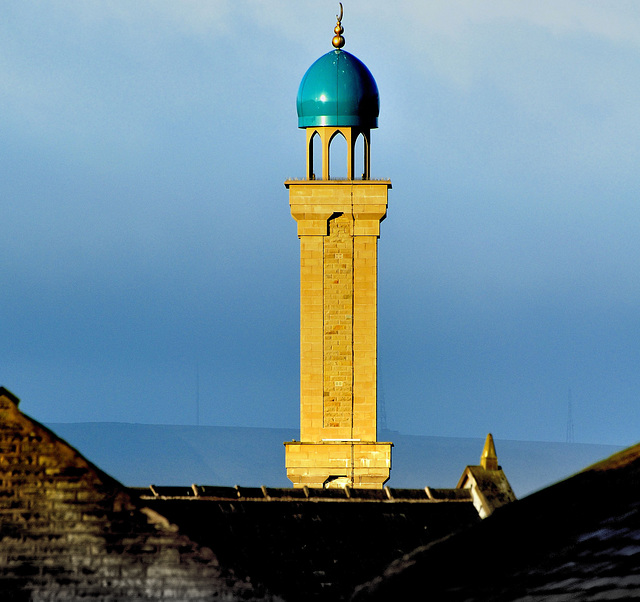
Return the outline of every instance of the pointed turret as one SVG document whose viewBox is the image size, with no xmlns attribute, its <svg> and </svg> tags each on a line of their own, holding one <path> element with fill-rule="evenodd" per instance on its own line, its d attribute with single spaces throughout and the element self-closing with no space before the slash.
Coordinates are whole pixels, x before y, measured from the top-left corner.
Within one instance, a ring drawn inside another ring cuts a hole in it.
<svg viewBox="0 0 640 602">
<path fill-rule="evenodd" d="M 471 489 L 472 501 L 482 519 L 488 516 L 496 509 L 515 500 L 516 497 L 501 467 L 499 466 L 493 436 L 489 433 L 486 438 L 480 461 L 480 466 L 467 466 L 457 486 L 461 489 Z"/>
<path fill-rule="evenodd" d="M 498 460 L 497 457 L 494 441 L 491 433 L 489 433 L 486 438 L 485 444 L 481 455 L 480 464 L 485 470 L 491 470 L 489 471 L 499 470 Z"/>
</svg>

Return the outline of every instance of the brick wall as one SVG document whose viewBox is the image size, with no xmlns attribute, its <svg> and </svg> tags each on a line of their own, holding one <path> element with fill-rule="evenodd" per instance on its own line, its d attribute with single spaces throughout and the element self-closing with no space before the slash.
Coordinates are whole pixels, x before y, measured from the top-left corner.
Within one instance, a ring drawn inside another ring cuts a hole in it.
<svg viewBox="0 0 640 602">
<path fill-rule="evenodd" d="M 325 436 L 352 438 L 353 392 L 353 254 L 353 217 L 349 214 L 343 214 L 329 221 L 329 233 L 324 242 L 324 394 L 323 412 Z"/>
<path fill-rule="evenodd" d="M 246 582 L 240 583 L 221 570 L 216 557 L 209 548 L 197 545 L 157 512 L 135 503 L 120 484 L 91 464 L 72 448 L 50 431 L 19 411 L 17 398 L 5 389 L 0 387 L 0 600 L 107 600 L 115 602 L 129 600 L 248 600 L 265 598 Z"/>
</svg>

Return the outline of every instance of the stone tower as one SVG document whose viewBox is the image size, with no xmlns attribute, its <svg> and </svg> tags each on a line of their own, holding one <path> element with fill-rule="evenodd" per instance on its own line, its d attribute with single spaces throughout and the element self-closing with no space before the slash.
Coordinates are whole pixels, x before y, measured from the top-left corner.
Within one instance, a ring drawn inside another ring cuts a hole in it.
<svg viewBox="0 0 640 602">
<path fill-rule="evenodd" d="M 392 443 L 377 441 L 377 245 L 381 222 L 386 215 L 389 180 L 371 180 L 370 175 L 370 130 L 377 127 L 379 100 L 377 85 L 369 69 L 358 59 L 343 49 L 342 6 L 333 41 L 334 49 L 314 62 L 302 79 L 297 96 L 298 127 L 306 129 L 306 179 L 286 181 L 292 216 L 296 220 L 301 252 L 301 352 L 301 418 L 300 441 L 285 442 L 287 475 L 295 487 L 345 487 L 380 489 L 390 476 Z M 346 178 L 334 179 L 330 171 L 332 146 L 340 136 L 346 141 Z M 316 174 L 314 167 L 314 145 L 320 148 L 321 170 Z M 361 177 L 355 178 L 357 149 L 361 151 Z"/>
</svg>

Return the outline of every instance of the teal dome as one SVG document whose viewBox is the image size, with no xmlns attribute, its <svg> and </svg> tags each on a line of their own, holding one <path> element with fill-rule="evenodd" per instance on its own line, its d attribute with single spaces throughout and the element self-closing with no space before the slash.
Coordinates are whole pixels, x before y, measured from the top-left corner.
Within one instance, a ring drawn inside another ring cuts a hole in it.
<svg viewBox="0 0 640 602">
<path fill-rule="evenodd" d="M 333 50 L 316 60 L 306 72 L 300 84 L 297 99 L 298 127 L 303 128 L 323 126 L 354 126 L 364 128 L 377 128 L 377 121 L 379 113 L 379 97 L 377 85 L 372 75 L 364 63 L 350 53 L 339 49 Z"/>
</svg>

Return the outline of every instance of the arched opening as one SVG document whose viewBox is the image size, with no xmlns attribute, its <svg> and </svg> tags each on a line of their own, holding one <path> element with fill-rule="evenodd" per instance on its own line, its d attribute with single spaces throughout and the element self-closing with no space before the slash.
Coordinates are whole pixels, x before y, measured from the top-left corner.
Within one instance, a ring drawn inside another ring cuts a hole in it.
<svg viewBox="0 0 640 602">
<path fill-rule="evenodd" d="M 366 140 L 364 134 L 359 134 L 354 144 L 354 173 L 353 175 L 354 179 L 368 179 L 366 165 Z"/>
<path fill-rule="evenodd" d="M 308 179 L 321 179 L 322 175 L 322 141 L 319 133 L 316 129 L 308 140 L 307 159 L 308 164 L 307 167 L 307 175 Z"/>
<path fill-rule="evenodd" d="M 333 135 L 329 143 L 329 179 L 348 179 L 348 146 L 347 141 L 343 133 L 338 130 Z"/>
</svg>

